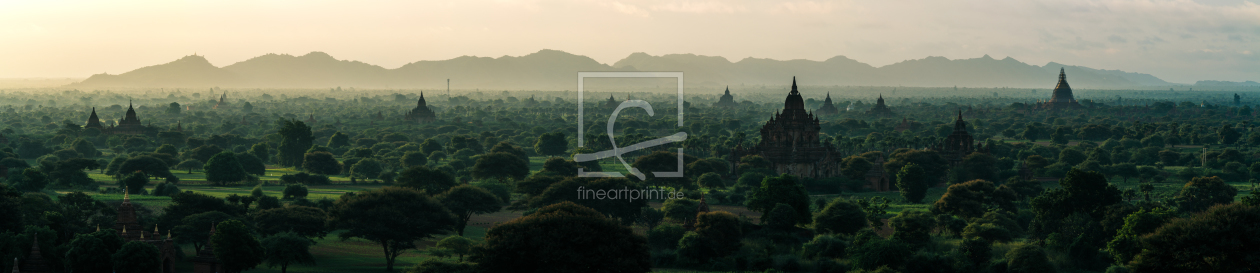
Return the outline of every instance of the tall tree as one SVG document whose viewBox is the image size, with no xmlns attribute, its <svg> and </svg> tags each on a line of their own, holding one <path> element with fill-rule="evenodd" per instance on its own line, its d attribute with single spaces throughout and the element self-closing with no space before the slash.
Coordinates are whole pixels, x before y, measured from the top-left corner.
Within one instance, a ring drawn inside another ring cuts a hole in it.
<svg viewBox="0 0 1260 273">
<path fill-rule="evenodd" d="M 309 153 L 304 154 L 305 158 L 302 164 L 302 168 L 308 172 L 317 174 L 330 175 L 340 174 L 343 167 L 341 163 L 339 163 L 331 153 L 320 151 Z"/>
<path fill-rule="evenodd" d="M 427 155 L 421 152 L 406 152 L 399 162 L 402 168 L 407 168 L 419 166 L 425 166 L 428 162 Z"/>
<path fill-rule="evenodd" d="M 487 178 L 492 178 L 502 180 L 510 179 L 519 180 L 524 179 L 530 172 L 527 160 L 521 160 L 520 157 L 507 153 L 501 152 L 481 155 L 477 160 L 472 170 L 472 175 L 476 178 L 482 179 Z"/>
<path fill-rule="evenodd" d="M 1210 177 L 1195 177 L 1185 184 L 1175 199 L 1182 210 L 1190 212 L 1199 212 L 1205 210 L 1214 205 L 1232 203 L 1237 195 L 1237 189 L 1232 186 L 1227 184 L 1220 178 L 1216 176 Z"/>
<path fill-rule="evenodd" d="M 440 202 L 453 213 L 457 216 L 458 220 L 455 229 L 458 235 L 463 236 L 465 227 L 473 214 L 480 214 L 493 213 L 499 211 L 502 207 L 504 202 L 492 193 L 482 188 L 469 185 L 462 185 L 451 189 L 437 197 Z"/>
<path fill-rule="evenodd" d="M 187 159 L 182 162 L 176 166 L 177 169 L 181 169 L 186 170 L 190 174 L 195 170 L 200 170 L 204 167 L 204 163 L 196 159 Z"/>
<path fill-rule="evenodd" d="M 161 265 L 159 258 L 160 254 L 156 246 L 142 241 L 132 241 L 123 245 L 121 249 L 114 253 L 111 257 L 114 272 L 156 273 Z"/>
<path fill-rule="evenodd" d="M 928 183 L 925 171 L 916 164 L 910 163 L 903 166 L 896 175 L 897 179 L 897 186 L 903 198 L 911 203 L 919 203 L 924 198 L 928 187 Z"/>
<path fill-rule="evenodd" d="M 960 217 L 965 219 L 970 218 L 979 217 L 983 215 L 988 208 L 985 207 L 1006 201 L 1013 201 L 1016 197 L 1014 191 L 1001 195 L 995 194 L 997 191 L 992 182 L 983 180 L 973 180 L 966 182 L 952 185 L 948 187 L 945 194 L 938 200 L 933 205 L 931 209 L 934 211 L 948 214 Z"/>
<path fill-rule="evenodd" d="M 144 192 L 146 187 L 150 182 L 149 177 L 141 173 L 137 172 L 127 176 L 119 181 L 119 186 L 122 187 L 130 193 L 133 194 L 139 194 Z"/>
<path fill-rule="evenodd" d="M 1235 144 L 1241 136 L 1241 133 L 1234 129 L 1232 125 L 1228 124 L 1224 124 L 1217 132 L 1220 139 L 1219 139 L 1221 144 L 1230 145 Z"/>
<path fill-rule="evenodd" d="M 67 251 L 64 259 L 68 272 L 110 272 L 113 268 L 113 264 L 111 260 L 111 255 L 118 249 L 109 249 L 107 245 L 100 239 L 90 234 L 77 234 L 73 240 L 69 242 Z"/>
<path fill-rule="evenodd" d="M 330 137 L 328 141 L 326 146 L 330 148 L 338 148 L 348 146 L 350 145 L 349 140 L 349 136 L 339 131 L 337 131 Z"/>
<path fill-rule="evenodd" d="M 524 202 L 530 208 L 540 208 L 558 203 L 571 202 L 600 212 L 611 217 L 621 219 L 622 223 L 629 224 L 639 217 L 643 207 L 648 207 L 646 198 L 630 199 L 634 195 L 625 189 L 643 188 L 642 184 L 633 182 L 629 179 L 620 177 L 608 178 L 579 178 L 575 177 L 566 179 L 551 185 L 542 193 Z M 607 195 L 598 195 L 602 191 Z"/>
<path fill-rule="evenodd" d="M 201 251 L 204 243 L 209 241 L 210 230 L 215 224 L 229 220 L 233 220 L 237 218 L 223 212 L 217 211 L 208 211 L 200 213 L 189 215 L 179 220 L 179 224 L 170 229 L 175 236 L 176 242 L 181 244 L 190 243 L 194 246 L 194 251 Z"/>
<path fill-rule="evenodd" d="M 866 214 L 862 207 L 858 205 L 841 198 L 835 198 L 825 206 L 823 210 L 814 216 L 813 220 L 816 228 L 820 233 L 852 234 L 867 226 Z"/>
<path fill-rule="evenodd" d="M 535 152 L 542 155 L 554 156 L 563 155 L 567 148 L 568 142 L 563 132 L 555 132 L 553 133 L 546 133 L 539 136 L 534 146 Z"/>
<path fill-rule="evenodd" d="M 303 122 L 294 120 L 283 120 L 278 123 L 279 128 L 278 132 L 281 136 L 281 141 L 276 158 L 279 164 L 286 166 L 302 166 L 304 153 L 313 145 L 313 140 L 311 128 Z"/>
<path fill-rule="evenodd" d="M 72 158 L 59 161 L 53 165 L 55 167 L 51 170 L 45 170 L 49 175 L 52 180 L 50 184 L 53 188 L 60 188 L 65 189 L 70 188 L 86 190 L 95 190 L 98 186 L 95 180 L 90 179 L 84 169 L 97 169 L 101 167 L 100 163 L 95 160 L 80 158 Z"/>
<path fill-rule="evenodd" d="M 396 184 L 402 187 L 407 187 L 425 191 L 430 194 L 438 194 L 445 192 L 449 189 L 458 185 L 454 178 L 449 174 L 441 170 L 433 169 L 423 166 L 418 166 L 405 169 L 397 179 Z"/>
<path fill-rule="evenodd" d="M 708 261 L 715 258 L 725 257 L 739 250 L 742 245 L 741 240 L 742 236 L 741 224 L 736 216 L 728 212 L 722 211 L 706 212 L 697 214 L 695 232 L 686 234 L 679 242 L 679 255 L 702 261 Z M 781 211 L 787 213 L 792 213 L 791 209 L 785 205 Z"/>
<path fill-rule="evenodd" d="M 354 164 L 351 168 L 351 175 L 367 180 L 377 178 L 383 170 L 382 164 L 378 160 L 371 158 L 366 158 Z"/>
<path fill-rule="evenodd" d="M 305 206 L 289 206 L 287 207 L 263 210 L 253 213 L 253 219 L 257 226 L 258 233 L 264 235 L 270 235 L 288 232 L 304 237 L 311 238 L 322 238 L 328 234 L 328 230 L 326 227 L 327 213 L 323 210 L 318 208 Z"/>
<path fill-rule="evenodd" d="M 266 168 L 265 164 L 261 159 L 250 153 L 239 153 L 241 154 L 236 154 L 238 161 L 244 170 L 248 174 L 252 174 L 258 176 L 265 176 Z"/>
<path fill-rule="evenodd" d="M 1260 237 L 1255 236 L 1260 230 L 1260 225 L 1255 224 L 1260 217 L 1260 206 L 1241 204 L 1231 204 L 1213 207 L 1202 213 L 1194 214 L 1188 217 L 1175 219 L 1159 228 L 1152 233 L 1141 237 L 1142 252 L 1128 265 L 1135 272 L 1247 272 L 1255 270 L 1255 261 L 1260 260 L 1260 251 L 1255 251 L 1255 246 L 1260 245 Z"/>
<path fill-rule="evenodd" d="M 569 202 L 563 202 L 538 209 L 532 214 L 497 225 L 487 231 L 485 243 L 469 258 L 487 272 L 564 273 L 589 272 L 630 273 L 649 272 L 652 268 L 646 239 L 633 233 L 630 228 L 610 219 L 598 211 Z M 605 243 L 590 244 L 597 241 Z"/>
<path fill-rule="evenodd" d="M 1081 213 L 1093 219 L 1102 219 L 1105 207 L 1122 202 L 1121 191 L 1107 182 L 1106 178 L 1101 173 L 1083 171 L 1073 168 L 1059 182 L 1060 187 L 1047 190 L 1031 200 L 1032 211 L 1035 215 L 1034 222 L 1029 226 L 1035 235 L 1044 235 L 1059 231 L 1063 226 L 1064 220 L 1075 213 Z"/>
<path fill-rule="evenodd" d="M 462 262 L 464 256 L 470 254 L 475 243 L 475 242 L 470 239 L 460 236 L 450 236 L 438 242 L 437 246 L 443 248 L 449 249 L 459 256 L 460 262 Z"/>
<path fill-rule="evenodd" d="M 316 261 L 309 251 L 310 246 L 314 243 L 312 240 L 295 234 L 291 232 L 285 232 L 265 237 L 261 242 L 264 249 L 264 261 L 268 267 L 272 267 L 279 266 L 282 273 L 286 273 L 288 266 L 292 264 L 315 265 Z"/>
<path fill-rule="evenodd" d="M 145 155 L 147 156 L 139 156 L 130 158 L 124 161 L 117 171 L 118 174 L 123 175 L 128 175 L 138 171 L 143 173 L 149 177 L 168 177 L 172 175 L 170 172 L 168 165 L 165 161 L 156 157 Z"/>
<path fill-rule="evenodd" d="M 196 192 L 189 191 L 172 195 L 170 204 L 163 208 L 162 213 L 159 217 L 158 224 L 161 229 L 169 229 L 179 224 L 186 216 L 205 212 L 216 211 L 235 216 L 244 215 L 245 209 L 240 206 L 226 203 L 223 199 Z M 202 225 L 202 227 L 208 229 L 210 225 Z"/>
<path fill-rule="evenodd" d="M 214 255 L 220 262 L 225 273 L 237 273 L 254 268 L 261 263 L 265 254 L 265 250 L 257 239 L 253 236 L 251 231 L 243 222 L 236 220 L 229 220 L 217 224 L 215 232 L 210 241 L 213 245 Z"/>
<path fill-rule="evenodd" d="M 528 156 L 523 149 L 506 141 L 500 142 L 494 145 L 487 153 L 507 153 L 517 157 L 526 162 L 530 162 Z"/>
<path fill-rule="evenodd" d="M 769 177 L 762 181 L 760 187 L 753 190 L 749 195 L 747 205 L 750 210 L 762 212 L 763 216 L 770 212 L 777 204 L 782 203 L 792 206 L 797 212 L 799 216 L 797 219 L 803 224 L 813 217 L 809 207 L 809 197 L 803 186 L 799 183 L 795 177 L 785 174 L 778 177 Z"/>
<path fill-rule="evenodd" d="M 392 271 L 397 257 L 405 251 L 416 247 L 415 242 L 422 239 L 429 238 L 436 234 L 450 231 L 456 224 L 456 217 L 438 201 L 418 190 L 406 188 L 387 187 L 357 194 L 351 196 L 344 194 L 328 212 L 330 227 L 347 230 L 339 235 L 341 239 L 360 238 L 377 243 L 383 248 L 388 272 Z"/>
<path fill-rule="evenodd" d="M 246 179 L 248 175 L 238 159 L 235 153 L 228 151 L 224 151 L 210 158 L 203 167 L 206 174 L 206 180 L 217 185 L 222 185 L 233 182 L 242 181 Z"/>
<path fill-rule="evenodd" d="M 262 143 L 254 144 L 248 152 L 256 157 L 264 163 L 266 163 L 271 158 L 270 147 L 266 142 Z"/>
</svg>

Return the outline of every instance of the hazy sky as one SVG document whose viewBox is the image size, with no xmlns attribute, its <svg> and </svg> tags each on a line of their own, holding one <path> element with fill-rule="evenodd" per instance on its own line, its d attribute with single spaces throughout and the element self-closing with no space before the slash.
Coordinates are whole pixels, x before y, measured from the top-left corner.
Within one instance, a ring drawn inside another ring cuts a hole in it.
<svg viewBox="0 0 1260 273">
<path fill-rule="evenodd" d="M 485 56 L 522 55 L 550 48 L 587 56 L 609 64 L 637 51 L 655 55 L 682 53 L 723 56 L 735 62 L 745 57 L 823 60 L 840 54 L 876 66 L 925 57 L 974 58 L 987 54 L 995 58 L 1011 57 L 1037 66 L 1052 61 L 1073 65 L 1149 73 L 1169 81 L 1191 83 L 1197 80 L 1260 80 L 1260 0 L 1203 0 L 1199 1 L 955 0 L 797 1 L 761 0 L 708 1 L 466 0 L 452 1 L 29 1 L 0 0 L 0 78 L 33 77 L 82 77 L 105 72 L 116 74 L 149 65 L 164 63 L 195 52 L 220 67 L 268 53 L 302 55 L 311 51 L 324 51 L 339 59 L 356 60 L 391 68 L 419 60 L 442 60 L 464 55 Z"/>
</svg>

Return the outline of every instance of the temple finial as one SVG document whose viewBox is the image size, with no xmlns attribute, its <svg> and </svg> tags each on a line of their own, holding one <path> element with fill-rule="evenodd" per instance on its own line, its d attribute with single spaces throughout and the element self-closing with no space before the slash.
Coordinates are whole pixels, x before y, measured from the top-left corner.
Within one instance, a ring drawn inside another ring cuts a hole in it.
<svg viewBox="0 0 1260 273">
<path fill-rule="evenodd" d="M 791 89 L 791 91 L 797 91 L 797 85 L 795 76 L 793 76 L 792 84 Z"/>
<path fill-rule="evenodd" d="M 129 202 L 129 186 L 126 186 L 124 190 L 124 202 Z"/>
</svg>

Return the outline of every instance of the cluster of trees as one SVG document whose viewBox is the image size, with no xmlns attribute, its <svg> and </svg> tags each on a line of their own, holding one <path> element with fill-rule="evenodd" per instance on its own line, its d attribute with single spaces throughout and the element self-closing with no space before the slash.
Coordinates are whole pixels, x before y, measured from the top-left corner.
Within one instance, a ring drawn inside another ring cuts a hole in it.
<svg viewBox="0 0 1260 273">
<path fill-rule="evenodd" d="M 1086 109 L 1059 112 L 1039 111 L 1015 98 L 918 97 L 888 100 L 895 113 L 907 117 L 908 130 L 895 130 L 904 120 L 865 116 L 868 104 L 855 97 L 837 99 L 837 107 L 855 109 L 820 118 L 821 140 L 845 154 L 840 177 L 815 180 L 778 175 L 762 157 L 729 158 L 731 148 L 758 144 L 761 122 L 781 107 L 782 94 L 748 96 L 771 103 L 742 102 L 738 108 L 692 107 L 709 98 L 688 99 L 686 127 L 678 127 L 675 117 L 632 111 L 622 113 L 614 129 L 618 146 L 659 137 L 662 131 L 687 131 L 688 140 L 623 154 L 646 178 L 578 178 L 577 168 L 592 172 L 617 159 L 578 163 L 562 157 L 611 149 L 606 113 L 587 111 L 583 147 L 577 147 L 576 104 L 561 98 L 519 100 L 508 92 L 430 99 L 439 120 L 426 124 L 405 123 L 399 113 L 414 106 L 415 95 L 382 90 L 340 94 L 339 89 L 316 92 L 270 90 L 219 110 L 199 92 L 182 91 L 140 97 L 137 110 L 150 125 L 141 135 L 105 135 L 79 125 L 87 108 L 33 99 L 0 102 L 0 161 L 5 181 L 0 249 L 11 261 L 37 233 L 58 266 L 73 260 L 99 266 L 144 266 L 149 248 L 112 243 L 111 232 L 95 232 L 87 227 L 113 224 L 113 208 L 80 193 L 50 198 L 51 190 L 97 192 L 103 183 L 88 176 L 90 170 L 109 175 L 120 188 L 172 198 L 169 207 L 139 209 L 144 227 L 171 230 L 177 239 L 198 249 L 209 241 L 234 271 L 265 265 L 309 264 L 309 243 L 332 232 L 379 243 L 388 266 L 422 239 L 453 234 L 428 251 L 436 256 L 458 255 L 460 262 L 429 261 L 412 269 L 421 272 L 455 272 L 465 270 L 519 271 L 523 268 L 575 271 L 643 272 L 652 267 L 682 267 L 711 270 L 966 272 L 1028 272 L 1051 269 L 1101 271 L 1105 269 L 1231 271 L 1232 263 L 1187 261 L 1173 252 L 1193 243 L 1232 250 L 1221 242 L 1250 242 L 1233 234 L 1251 231 L 1236 221 L 1254 214 L 1254 201 L 1233 204 L 1237 190 L 1229 184 L 1251 180 L 1260 170 L 1256 157 L 1260 136 L 1249 121 L 1253 108 L 1184 94 L 1179 99 L 1206 103 L 1126 100 L 1084 102 Z M 252 195 L 217 198 L 179 190 L 178 172 L 204 172 L 207 183 L 251 185 L 266 174 L 267 163 L 304 171 L 279 177 L 286 186 L 282 196 L 266 196 L 259 187 Z M 965 109 L 968 130 L 989 152 L 966 155 L 956 166 L 931 149 L 953 130 L 954 109 Z M 577 190 L 639 189 L 658 186 L 685 194 L 654 210 L 645 200 L 615 201 L 579 197 Z M 873 167 L 885 168 L 901 198 L 814 198 L 810 195 L 862 191 L 865 175 Z M 491 229 L 481 245 L 460 239 L 473 214 L 496 212 L 505 206 L 527 215 Z M 340 178 L 387 183 L 393 187 L 347 194 L 337 199 L 306 200 L 309 185 L 327 185 Z M 696 214 L 701 195 L 707 203 L 743 206 L 762 214 L 756 219 L 719 211 Z M 1212 261 L 1246 261 L 1255 253 L 1242 251 L 1193 253 Z M 1025 167 L 1036 177 L 1062 177 L 1059 187 L 1048 189 L 1019 177 Z M 66 92 L 84 102 L 124 100 L 120 94 Z M 636 95 L 672 114 L 674 96 Z M 684 177 L 655 177 L 654 172 L 676 172 L 677 148 L 684 148 Z M 943 182 L 949 186 L 938 200 L 929 199 L 929 189 Z M 99 108 L 101 116 L 120 116 L 123 106 Z M 546 157 L 539 172 L 530 173 L 530 157 Z M 894 204 L 931 208 L 887 213 Z M 225 235 L 207 238 L 212 223 Z M 645 238 L 630 231 L 636 224 L 647 231 Z M 608 240 L 593 251 L 588 242 Z"/>
</svg>

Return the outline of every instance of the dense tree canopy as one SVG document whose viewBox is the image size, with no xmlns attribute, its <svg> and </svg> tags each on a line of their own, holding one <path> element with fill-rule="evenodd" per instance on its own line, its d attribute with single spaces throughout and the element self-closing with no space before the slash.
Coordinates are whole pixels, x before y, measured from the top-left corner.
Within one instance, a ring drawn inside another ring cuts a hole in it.
<svg viewBox="0 0 1260 273">
<path fill-rule="evenodd" d="M 254 268 L 261 263 L 266 251 L 258 240 L 243 222 L 236 220 L 228 220 L 215 225 L 215 232 L 209 240 L 213 247 L 215 258 L 218 259 L 224 272 L 229 273 L 237 273 Z"/>
<path fill-rule="evenodd" d="M 407 187 L 422 190 L 432 195 L 440 194 L 457 185 L 457 183 L 451 175 L 441 170 L 432 169 L 422 166 L 408 168 L 401 172 L 396 182 L 396 186 Z"/>
<path fill-rule="evenodd" d="M 1260 237 L 1254 236 L 1260 229 L 1255 223 L 1260 220 L 1260 207 L 1240 204 L 1214 206 L 1204 212 L 1184 218 L 1175 219 L 1146 236 L 1141 237 L 1142 250 L 1129 265 L 1136 272 L 1243 272 L 1254 269 L 1253 261 L 1260 260 L 1260 252 L 1255 250 L 1255 246 L 1260 243 Z"/>
<path fill-rule="evenodd" d="M 747 205 L 749 209 L 760 212 L 764 215 L 774 208 L 779 203 L 787 204 L 793 207 L 797 212 L 799 216 L 798 220 L 802 223 L 807 223 L 812 217 L 809 208 L 808 194 L 800 183 L 798 183 L 796 178 L 789 175 L 783 175 L 778 177 L 769 177 L 762 181 L 761 186 L 750 193 Z"/>
<path fill-rule="evenodd" d="M 497 225 L 487 231 L 484 246 L 476 249 L 470 260 L 479 264 L 482 270 L 493 272 L 559 272 L 650 272 L 651 268 L 646 240 L 627 227 L 607 218 L 601 212 L 569 202 L 563 202 L 540 208 L 532 214 Z"/>
<path fill-rule="evenodd" d="M 210 158 L 203 167 L 206 173 L 206 180 L 219 185 L 245 180 L 248 176 L 244 168 L 235 153 L 229 151 L 225 151 Z"/>
</svg>

